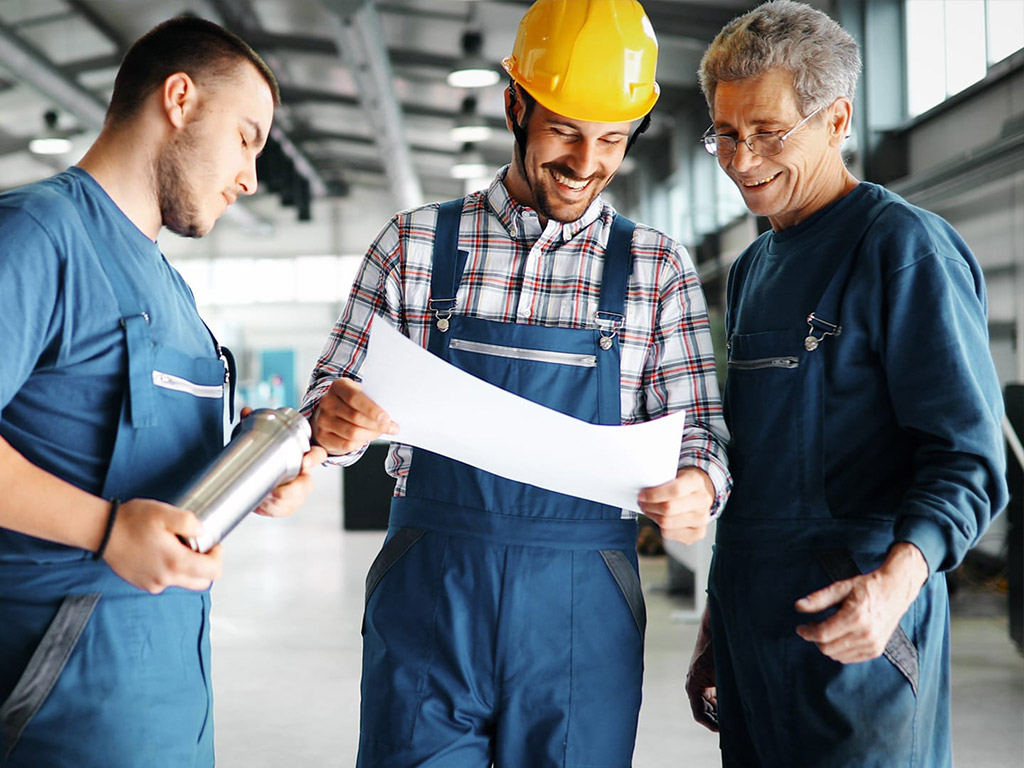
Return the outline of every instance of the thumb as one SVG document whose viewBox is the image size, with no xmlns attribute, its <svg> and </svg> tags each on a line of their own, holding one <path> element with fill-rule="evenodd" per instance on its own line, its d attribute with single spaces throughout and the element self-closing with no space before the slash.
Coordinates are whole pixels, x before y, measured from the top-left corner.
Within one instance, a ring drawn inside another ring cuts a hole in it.
<svg viewBox="0 0 1024 768">
<path fill-rule="evenodd" d="M 204 531 L 202 523 L 192 511 L 175 507 L 171 507 L 165 519 L 167 528 L 175 534 L 187 537 L 196 537 L 201 535 Z"/>
<path fill-rule="evenodd" d="M 798 611 L 805 613 L 816 613 L 841 602 L 849 595 L 853 588 L 853 580 L 843 580 L 831 584 L 796 601 L 795 606 Z"/>
</svg>

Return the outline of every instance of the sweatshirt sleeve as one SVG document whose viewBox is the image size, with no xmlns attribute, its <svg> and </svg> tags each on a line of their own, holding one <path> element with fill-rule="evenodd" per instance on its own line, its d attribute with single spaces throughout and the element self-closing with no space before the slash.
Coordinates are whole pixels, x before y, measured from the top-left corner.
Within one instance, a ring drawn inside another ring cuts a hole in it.
<svg viewBox="0 0 1024 768">
<path fill-rule="evenodd" d="M 932 572 L 955 568 L 1008 500 L 1005 476 L 1005 449 L 1001 431 L 1003 401 L 989 346 L 985 292 L 980 269 L 959 238 L 932 238 L 930 250 L 913 258 L 889 276 L 887 288 L 887 320 L 883 353 L 890 395 L 901 428 L 914 437 L 913 478 L 899 509 L 895 528 L 896 540 L 914 543 L 922 552 Z"/>
</svg>

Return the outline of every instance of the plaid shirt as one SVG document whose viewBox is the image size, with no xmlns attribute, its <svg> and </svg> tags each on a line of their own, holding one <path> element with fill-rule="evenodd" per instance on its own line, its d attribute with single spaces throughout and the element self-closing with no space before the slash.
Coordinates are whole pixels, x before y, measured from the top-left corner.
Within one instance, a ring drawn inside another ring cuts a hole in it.
<svg viewBox="0 0 1024 768">
<path fill-rule="evenodd" d="M 643 422 L 685 409 L 687 419 L 678 466 L 697 466 L 709 474 L 716 489 L 715 513 L 724 504 L 731 486 L 724 449 L 729 439 L 721 411 L 706 303 L 693 265 L 685 250 L 662 233 L 638 224 L 632 242 L 634 265 L 627 292 L 625 325 L 620 330 L 621 423 Z M 459 313 L 498 322 L 593 329 L 599 302 L 604 252 L 615 211 L 598 197 L 580 219 L 568 224 L 550 220 L 542 230 L 536 212 L 511 200 L 503 183 L 506 166 L 486 190 L 466 196 L 460 223 L 459 246 L 470 251 L 456 297 Z M 433 316 L 429 308 L 432 251 L 438 208 L 436 203 L 395 215 L 367 252 L 343 312 L 333 328 L 314 371 L 301 410 L 309 415 L 333 380 L 341 375 L 358 378 L 373 315 L 385 315 L 390 323 L 425 348 Z M 387 471 L 397 478 L 395 495 L 402 496 L 413 454 L 411 447 L 395 443 L 388 456 Z M 351 464 L 361 453 L 341 457 L 338 463 Z"/>
</svg>

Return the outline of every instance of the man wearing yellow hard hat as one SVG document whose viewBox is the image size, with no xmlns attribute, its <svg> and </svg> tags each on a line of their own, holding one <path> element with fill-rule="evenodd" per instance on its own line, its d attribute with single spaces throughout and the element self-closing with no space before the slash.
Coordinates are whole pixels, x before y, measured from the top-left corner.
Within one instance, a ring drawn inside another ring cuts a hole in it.
<svg viewBox="0 0 1024 768">
<path fill-rule="evenodd" d="M 314 373 L 305 403 L 317 441 L 344 464 L 357 460 L 363 446 L 396 426 L 356 383 L 373 319 L 384 320 L 449 363 L 516 394 L 589 422 L 614 425 L 643 422 L 685 409 L 687 420 L 674 481 L 640 492 L 639 505 L 670 536 L 690 543 L 700 538 L 730 492 L 724 450 L 727 437 L 721 413 L 706 306 L 692 262 L 685 250 L 661 233 L 618 215 L 601 196 L 657 101 L 655 35 L 641 5 L 633 0 L 538 0 L 521 21 L 512 54 L 503 63 L 512 80 L 506 93 L 507 121 L 516 138 L 516 152 L 486 191 L 396 214 L 372 244 Z M 562 766 L 622 768 L 630 766 L 640 706 L 646 614 L 637 569 L 634 513 L 515 482 L 419 449 L 394 443 L 387 467 L 397 480 L 388 537 L 367 578 L 359 766 L 527 767 Z M 617 468 L 593 466 L 595 475 Z"/>
</svg>

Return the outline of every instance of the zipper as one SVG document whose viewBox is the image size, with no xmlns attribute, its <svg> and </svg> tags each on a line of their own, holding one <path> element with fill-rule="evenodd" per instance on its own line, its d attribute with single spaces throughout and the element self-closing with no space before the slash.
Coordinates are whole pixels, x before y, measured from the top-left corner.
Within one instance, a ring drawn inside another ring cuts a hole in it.
<svg viewBox="0 0 1024 768">
<path fill-rule="evenodd" d="M 799 359 L 794 356 L 783 356 L 785 357 L 764 358 L 749 360 L 728 360 L 728 367 L 745 370 L 768 368 L 793 369 L 799 367 Z"/>
<path fill-rule="evenodd" d="M 457 350 L 519 360 L 557 364 L 591 368 L 597 365 L 597 356 L 526 348 L 510 347 L 453 338 L 450 342 L 450 347 Z"/>
<path fill-rule="evenodd" d="M 155 386 L 165 389 L 189 394 L 195 397 L 217 399 L 223 397 L 224 385 L 201 385 L 177 376 L 154 370 L 152 375 L 152 379 Z"/>
</svg>

